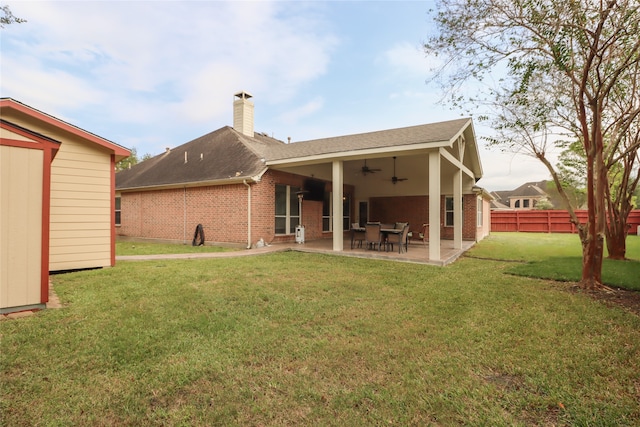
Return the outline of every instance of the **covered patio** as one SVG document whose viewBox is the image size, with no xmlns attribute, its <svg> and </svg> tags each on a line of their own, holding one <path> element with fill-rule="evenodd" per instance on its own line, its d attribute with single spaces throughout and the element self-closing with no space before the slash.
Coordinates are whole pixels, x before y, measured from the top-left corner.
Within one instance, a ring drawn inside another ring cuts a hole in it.
<svg viewBox="0 0 640 427">
<path fill-rule="evenodd" d="M 322 218 L 328 223 L 332 238 L 306 242 L 303 246 L 313 249 L 350 253 L 370 257 L 394 257 L 443 265 L 456 258 L 476 241 L 481 240 L 487 233 L 483 223 L 488 221 L 488 208 L 484 211 L 483 192 L 475 183 L 483 176 L 472 120 L 467 118 L 419 126 L 292 143 L 270 149 L 264 159 L 265 165 L 272 169 L 329 182 L 331 186 L 329 215 Z M 409 222 L 411 231 L 416 232 L 422 224 L 429 224 L 427 240 L 438 244 L 413 244 L 407 254 L 388 254 L 351 248 L 348 231 L 354 222 L 361 227 L 368 222 Z M 300 196 L 300 212 L 304 206 L 304 196 Z"/>
<path fill-rule="evenodd" d="M 286 247 L 292 250 L 315 253 L 323 253 L 341 256 L 375 259 L 401 262 L 416 263 L 440 266 L 445 266 L 455 261 L 476 243 L 472 241 L 463 241 L 461 248 L 455 248 L 453 240 L 441 240 L 439 247 L 440 259 L 429 259 L 429 251 L 430 243 L 423 244 L 423 241 L 415 240 L 410 241 L 407 252 L 399 253 L 396 247 L 391 251 L 385 251 L 369 250 L 364 247 L 357 247 L 351 248 L 351 243 L 349 238 L 345 236 L 342 251 L 335 251 L 333 247 L 333 243 L 332 239 L 320 239 L 306 242 L 301 244 L 291 243 L 278 243 L 271 245 L 275 249 L 282 247 Z"/>
</svg>

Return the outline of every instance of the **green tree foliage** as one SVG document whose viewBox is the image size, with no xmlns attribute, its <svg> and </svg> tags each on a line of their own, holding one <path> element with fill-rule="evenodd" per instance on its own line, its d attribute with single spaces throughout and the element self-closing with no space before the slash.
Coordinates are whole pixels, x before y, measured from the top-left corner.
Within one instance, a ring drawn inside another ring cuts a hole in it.
<svg viewBox="0 0 640 427">
<path fill-rule="evenodd" d="M 570 207 L 570 201 L 561 178 L 549 154 L 560 140 L 578 140 L 584 155 L 585 186 L 588 214 L 588 221 L 582 224 L 571 210 L 572 218 L 578 229 L 583 248 L 582 286 L 593 288 L 601 286 L 602 259 L 604 250 L 604 233 L 607 215 L 608 169 L 622 157 L 612 155 L 614 142 L 637 123 L 638 115 L 633 103 L 626 103 L 623 93 L 636 87 L 640 57 L 640 3 L 636 0 L 440 0 L 435 18 L 438 33 L 425 43 L 425 50 L 428 54 L 445 58 L 438 74 L 449 91 L 452 103 L 474 105 L 487 102 L 495 108 L 494 126 L 498 134 L 491 142 L 511 151 L 523 151 L 539 159 L 550 171 L 559 193 Z M 479 82 L 487 90 L 469 94 L 470 82 Z M 506 76 L 496 82 L 495 72 Z M 614 101 L 619 103 L 619 109 L 612 108 Z M 625 152 L 633 149 L 633 143 Z"/>
<path fill-rule="evenodd" d="M 0 7 L 2 13 L 0 17 L 0 28 L 5 28 L 5 26 L 14 23 L 21 23 L 28 22 L 25 20 L 14 16 L 10 9 L 8 5 L 4 5 Z"/>
<path fill-rule="evenodd" d="M 584 209 L 586 202 L 586 175 L 585 158 L 581 143 L 577 141 L 566 144 L 566 148 L 560 154 L 557 165 L 558 175 L 563 187 L 567 193 L 571 205 L 577 209 Z"/>
<path fill-rule="evenodd" d="M 151 158 L 151 156 L 149 153 L 145 153 L 139 160 L 137 150 L 135 147 L 131 149 L 131 155 L 128 157 L 122 160 L 116 164 L 116 172 L 127 169 L 131 168 L 133 165 Z"/>
<path fill-rule="evenodd" d="M 554 208 L 554 206 L 551 201 L 547 198 L 546 197 L 539 200 L 538 201 L 535 206 L 534 209 L 539 210 L 550 210 Z"/>
</svg>

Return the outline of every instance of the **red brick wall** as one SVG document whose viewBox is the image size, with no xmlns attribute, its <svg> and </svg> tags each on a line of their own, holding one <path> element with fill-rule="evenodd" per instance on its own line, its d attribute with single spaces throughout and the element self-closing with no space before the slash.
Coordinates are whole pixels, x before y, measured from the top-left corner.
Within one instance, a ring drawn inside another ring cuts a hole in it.
<svg viewBox="0 0 640 427">
<path fill-rule="evenodd" d="M 247 211 L 248 189 L 243 183 L 230 185 L 195 187 L 165 190 L 125 192 L 121 194 L 121 226 L 117 228 L 117 234 L 121 236 L 191 242 L 197 224 L 203 224 L 206 243 L 220 243 L 247 244 L 247 233 L 248 215 Z M 275 206 L 274 197 L 276 184 L 281 184 L 302 187 L 307 177 L 269 170 L 258 183 L 251 184 L 251 243 L 255 244 L 261 237 L 267 243 L 275 241 L 291 241 L 295 239 L 293 235 L 275 236 Z M 305 239 L 310 240 L 326 237 L 330 237 L 330 233 L 322 233 L 322 202 L 305 200 L 302 209 L 302 223 L 305 227 Z M 354 190 L 348 185 L 345 189 L 345 195 Z M 327 185 L 327 191 L 331 188 Z"/>
<path fill-rule="evenodd" d="M 465 194 L 463 197 L 463 240 L 476 240 L 476 236 L 478 231 L 477 222 L 477 208 L 478 198 L 476 194 Z"/>
<path fill-rule="evenodd" d="M 215 186 L 123 193 L 121 197 L 121 225 L 118 229 L 118 235 L 123 236 L 169 240 L 191 241 L 197 224 L 203 224 L 206 242 L 220 242 L 239 243 L 246 242 L 247 218 L 247 188 L 242 184 Z"/>
<path fill-rule="evenodd" d="M 477 219 L 476 215 L 477 201 L 477 196 L 474 194 L 463 194 L 463 225 L 462 236 L 463 240 L 476 240 L 477 228 Z M 444 227 L 445 209 L 445 196 L 442 196 L 441 203 L 441 218 L 442 228 L 441 237 L 444 239 L 453 239 L 453 227 Z"/>
<path fill-rule="evenodd" d="M 369 220 L 375 222 L 389 223 L 400 222 L 408 222 L 410 225 L 410 230 L 416 233 L 420 231 L 423 223 L 429 223 L 429 217 L 428 196 L 400 196 L 396 197 L 372 197 L 369 201 Z"/>
<path fill-rule="evenodd" d="M 369 201 L 369 216 L 370 221 L 377 221 L 385 223 L 400 222 L 409 222 L 411 231 L 416 233 L 420 231 L 423 223 L 429 223 L 429 196 L 398 196 L 396 197 L 372 197 Z M 476 226 L 476 210 L 477 196 L 474 194 L 465 194 L 463 198 L 463 240 L 476 240 L 477 227 Z M 441 196 L 441 239 L 453 239 L 453 227 L 444 227 L 445 209 L 445 195 Z"/>
</svg>

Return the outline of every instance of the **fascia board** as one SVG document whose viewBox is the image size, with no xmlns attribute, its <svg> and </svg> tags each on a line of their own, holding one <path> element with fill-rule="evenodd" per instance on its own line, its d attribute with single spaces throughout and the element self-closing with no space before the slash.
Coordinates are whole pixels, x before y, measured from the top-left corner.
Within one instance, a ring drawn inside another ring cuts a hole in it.
<svg viewBox="0 0 640 427">
<path fill-rule="evenodd" d="M 215 186 L 241 184 L 247 182 L 255 183 L 260 181 L 263 174 L 253 176 L 243 176 L 224 179 L 200 181 L 159 185 L 155 185 L 132 187 L 115 188 L 117 192 L 146 191 L 161 190 L 185 188 L 209 186 Z"/>
<path fill-rule="evenodd" d="M 48 114 L 28 106 L 11 98 L 0 99 L 0 108 L 6 108 L 48 124 L 75 135 L 88 141 L 110 150 L 115 154 L 117 161 L 130 156 L 131 152 L 125 148 L 115 143 L 57 118 Z"/>
<path fill-rule="evenodd" d="M 473 122 L 470 118 L 464 125 L 460 127 L 460 128 L 449 141 L 451 145 L 452 146 L 455 141 L 461 136 L 470 125 Z M 474 136 L 474 143 L 475 141 L 475 134 Z"/>
<path fill-rule="evenodd" d="M 298 166 L 329 162 L 335 160 L 357 160 L 365 158 L 387 157 L 390 154 L 396 154 L 405 153 L 408 155 L 423 151 L 425 152 L 443 147 L 447 147 L 451 145 L 450 141 L 441 141 L 418 144 L 414 144 L 371 149 L 366 149 L 350 150 L 338 152 L 326 153 L 315 155 L 273 160 L 265 160 L 266 166 Z"/>
<path fill-rule="evenodd" d="M 480 154 L 474 127 L 473 128 L 473 123 L 470 118 L 469 121 L 463 126 L 455 137 L 456 139 L 461 135 L 469 128 L 473 138 L 474 155 L 477 160 L 477 164 L 479 171 L 479 177 L 483 177 L 483 171 L 482 164 L 480 158 Z M 451 140 L 455 142 L 455 139 Z"/>
</svg>

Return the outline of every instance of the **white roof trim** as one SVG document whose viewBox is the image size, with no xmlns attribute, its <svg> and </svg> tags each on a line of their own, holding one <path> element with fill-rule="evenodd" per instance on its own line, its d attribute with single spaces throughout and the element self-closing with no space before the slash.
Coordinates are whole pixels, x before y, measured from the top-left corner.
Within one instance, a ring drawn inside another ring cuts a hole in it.
<svg viewBox="0 0 640 427">
<path fill-rule="evenodd" d="M 443 147 L 447 147 L 451 146 L 451 141 L 438 141 L 419 144 L 413 144 L 401 146 L 392 146 L 381 148 L 363 149 L 339 152 L 326 153 L 317 155 L 305 156 L 267 161 L 264 163 L 268 166 L 299 166 L 312 164 L 325 163 L 336 160 L 358 160 L 366 158 L 387 157 L 391 154 L 402 155 L 410 155 L 419 152 L 426 152 Z"/>
</svg>

